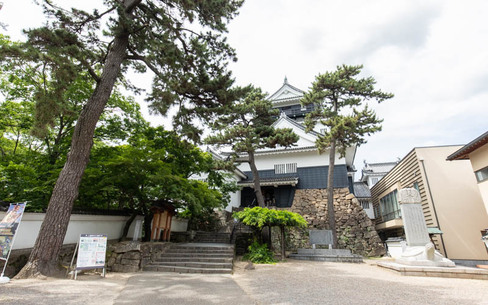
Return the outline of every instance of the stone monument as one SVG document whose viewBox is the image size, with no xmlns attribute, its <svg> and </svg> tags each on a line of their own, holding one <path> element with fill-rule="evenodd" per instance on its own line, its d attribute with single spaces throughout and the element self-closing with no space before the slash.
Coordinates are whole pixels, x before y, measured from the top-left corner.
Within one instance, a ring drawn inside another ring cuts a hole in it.
<svg viewBox="0 0 488 305">
<path fill-rule="evenodd" d="M 419 266 L 455 267 L 455 263 L 441 255 L 435 248 L 430 239 L 424 217 L 421 202 L 420 194 L 415 188 L 408 188 L 399 190 L 398 199 L 400 205 L 406 239 L 406 247 L 404 247 L 401 257 L 395 260 L 397 263 L 406 265 Z"/>
<path fill-rule="evenodd" d="M 291 258 L 301 260 L 325 261 L 334 262 L 339 262 L 362 263 L 363 261 L 362 256 L 356 254 L 352 254 L 349 249 L 332 249 L 333 238 L 332 235 L 332 231 L 328 230 L 309 230 L 310 242 L 311 246 L 312 244 L 312 249 L 298 248 L 297 253 L 293 253 L 288 256 Z M 328 246 L 328 249 L 316 249 L 316 245 Z"/>
</svg>

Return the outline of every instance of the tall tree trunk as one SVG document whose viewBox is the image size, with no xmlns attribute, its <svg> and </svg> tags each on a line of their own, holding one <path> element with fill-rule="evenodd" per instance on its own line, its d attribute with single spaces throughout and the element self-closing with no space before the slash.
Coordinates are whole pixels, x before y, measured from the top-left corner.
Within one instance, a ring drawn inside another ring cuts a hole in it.
<svg viewBox="0 0 488 305">
<path fill-rule="evenodd" d="M 68 226 L 73 204 L 78 195 L 79 187 L 84 171 L 89 161 L 90 150 L 93 144 L 93 137 L 95 128 L 101 114 L 110 96 L 116 80 L 120 72 L 121 64 L 125 56 L 128 43 L 128 32 L 122 32 L 115 38 L 106 60 L 101 77 L 93 93 L 83 109 L 74 130 L 70 151 L 67 156 L 67 160 L 58 178 L 51 197 L 46 214 L 33 249 L 27 263 L 16 278 L 23 278 L 35 276 L 40 274 L 48 276 L 56 275 L 59 269 L 58 262 L 59 255 Z"/>
<path fill-rule="evenodd" d="M 329 163 L 327 183 L 327 207 L 329 222 L 329 228 L 332 232 L 333 240 L 333 248 L 337 248 L 337 236 L 335 219 L 334 202 L 334 191 L 333 180 L 335 161 L 335 150 L 336 142 L 337 141 L 333 140 L 330 147 L 329 159 Z"/>
<path fill-rule="evenodd" d="M 143 242 L 147 242 L 151 241 L 151 225 L 153 218 L 154 214 L 150 211 L 144 216 L 143 231 L 144 229 L 144 236 L 142 239 Z"/>
<path fill-rule="evenodd" d="M 260 180 L 258 170 L 255 164 L 255 159 L 254 152 L 248 152 L 249 158 L 249 164 L 253 175 L 254 191 L 258 205 L 261 207 L 265 207 L 265 204 L 263 195 L 260 184 Z"/>
<path fill-rule="evenodd" d="M 123 229 L 122 235 L 119 239 L 119 243 L 120 242 L 126 239 L 129 231 L 130 227 L 137 215 L 137 212 L 135 211 L 133 211 L 131 215 L 127 221 L 126 222 Z"/>
</svg>

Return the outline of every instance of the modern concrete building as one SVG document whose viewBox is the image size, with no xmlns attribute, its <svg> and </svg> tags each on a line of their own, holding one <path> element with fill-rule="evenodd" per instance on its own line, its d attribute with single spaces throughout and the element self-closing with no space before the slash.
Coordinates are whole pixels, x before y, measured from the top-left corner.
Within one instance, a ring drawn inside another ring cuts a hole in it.
<svg viewBox="0 0 488 305">
<path fill-rule="evenodd" d="M 452 154 L 448 156 L 447 160 L 451 161 L 456 160 L 470 160 L 471 165 L 477 180 L 478 186 L 485 205 L 485 208 L 488 212 L 488 132 L 486 132 L 480 136 L 456 151 Z M 488 228 L 488 222 L 485 227 Z"/>
<path fill-rule="evenodd" d="M 488 255 L 482 242 L 480 232 L 486 227 L 488 216 L 484 205 L 469 161 L 448 162 L 446 158 L 462 147 L 458 146 L 420 147 L 412 150 L 387 174 L 372 187 L 371 191 L 376 217 L 376 229 L 383 240 L 391 238 L 404 236 L 403 224 L 397 198 L 397 194 L 400 189 L 410 187 L 416 188 L 420 192 L 425 220 L 436 248 L 445 256 L 454 261 L 469 264 L 483 262 L 488 262 Z"/>
</svg>

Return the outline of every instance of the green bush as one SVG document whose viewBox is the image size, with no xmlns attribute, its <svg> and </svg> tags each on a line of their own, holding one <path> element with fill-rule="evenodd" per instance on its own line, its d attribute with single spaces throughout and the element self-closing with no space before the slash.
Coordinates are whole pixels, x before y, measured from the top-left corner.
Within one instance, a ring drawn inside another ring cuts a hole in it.
<svg viewBox="0 0 488 305">
<path fill-rule="evenodd" d="M 268 249 L 267 245 L 265 244 L 259 244 L 255 239 L 254 241 L 248 248 L 248 253 L 243 256 L 244 260 L 249 260 L 254 263 L 261 264 L 272 264 L 277 262 L 277 261 L 274 257 L 274 253 Z"/>
</svg>

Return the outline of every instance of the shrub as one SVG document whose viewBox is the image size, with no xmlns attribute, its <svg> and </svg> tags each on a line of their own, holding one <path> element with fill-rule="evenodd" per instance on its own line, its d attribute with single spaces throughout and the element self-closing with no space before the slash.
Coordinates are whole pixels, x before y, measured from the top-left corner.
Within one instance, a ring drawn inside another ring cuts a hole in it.
<svg viewBox="0 0 488 305">
<path fill-rule="evenodd" d="M 254 263 L 261 264 L 272 264 L 277 262 L 277 261 L 274 257 L 274 253 L 268 249 L 267 245 L 265 244 L 259 244 L 256 239 L 248 248 L 248 253 L 243 256 L 244 260 L 249 260 Z"/>
</svg>

